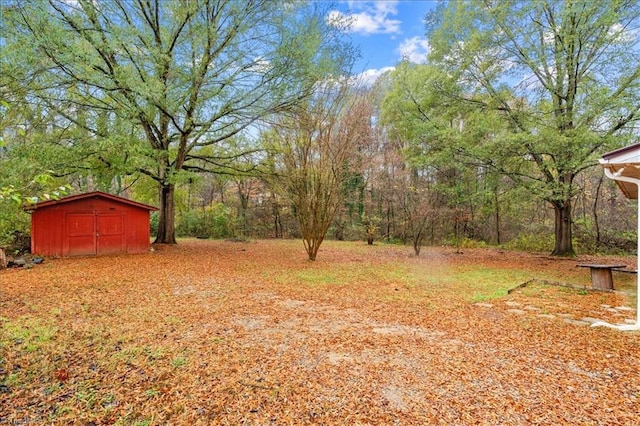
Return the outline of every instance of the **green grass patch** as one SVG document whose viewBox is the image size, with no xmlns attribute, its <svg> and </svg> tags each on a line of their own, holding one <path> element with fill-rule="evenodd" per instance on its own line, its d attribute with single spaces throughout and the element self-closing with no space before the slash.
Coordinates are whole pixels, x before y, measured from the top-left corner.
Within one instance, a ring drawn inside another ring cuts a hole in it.
<svg viewBox="0 0 640 426">
<path fill-rule="evenodd" d="M 359 286 L 364 283 L 372 289 L 387 287 L 387 292 L 375 293 L 369 297 L 379 297 L 383 300 L 401 301 L 434 298 L 447 299 L 445 298 L 461 299 L 473 302 L 495 299 L 506 296 L 508 290 L 532 278 L 532 272 L 518 269 L 460 266 L 450 265 L 446 262 L 436 266 L 407 255 L 406 259 L 402 258 L 383 262 L 371 262 L 367 261 L 326 264 L 318 263 L 311 266 L 301 265 L 300 269 L 262 271 L 264 277 L 282 284 L 295 286 L 301 284 L 314 288 L 322 289 L 328 286 Z M 342 249 L 349 252 L 360 253 L 364 246 L 342 244 Z"/>
<path fill-rule="evenodd" d="M 171 364 L 174 368 L 177 368 L 185 366 L 187 364 L 187 360 L 186 358 L 182 356 L 179 356 L 172 359 Z"/>
<path fill-rule="evenodd" d="M 530 273 L 526 271 L 490 268 L 452 268 L 432 271 L 425 270 L 420 280 L 419 286 L 424 290 L 427 296 L 432 297 L 443 296 L 448 298 L 461 299 L 472 302 L 486 301 L 503 297 L 507 295 L 508 290 L 529 279 Z"/>
<path fill-rule="evenodd" d="M 465 298 L 470 301 L 482 301 L 500 298 L 506 296 L 509 289 L 528 279 L 528 273 L 521 271 L 487 268 L 480 269 L 474 268 L 474 269 L 463 271 L 455 276 L 456 285 L 460 287 L 460 292 L 462 292 Z"/>
<path fill-rule="evenodd" d="M 294 277 L 296 281 L 298 281 L 303 284 L 312 286 L 317 285 L 323 285 L 338 284 L 344 281 L 338 279 L 337 275 L 335 273 L 327 271 L 323 269 L 306 270 L 297 272 Z"/>
<path fill-rule="evenodd" d="M 2 326 L 4 330 L 0 339 L 0 346 L 14 345 L 19 347 L 26 352 L 35 352 L 44 345 L 53 340 L 57 332 L 57 328 L 51 324 L 32 317 L 19 317 L 13 320 L 4 319 Z"/>
</svg>

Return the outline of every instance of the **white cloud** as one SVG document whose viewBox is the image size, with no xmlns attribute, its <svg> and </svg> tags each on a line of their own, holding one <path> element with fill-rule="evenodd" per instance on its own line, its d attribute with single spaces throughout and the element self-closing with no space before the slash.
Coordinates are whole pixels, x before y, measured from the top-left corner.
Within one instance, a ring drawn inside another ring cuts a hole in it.
<svg viewBox="0 0 640 426">
<path fill-rule="evenodd" d="M 256 57 L 254 60 L 253 64 L 249 65 L 248 70 L 250 70 L 257 73 L 264 74 L 265 74 L 272 69 L 270 62 L 262 57 Z M 215 64 L 211 64 L 212 68 Z"/>
<path fill-rule="evenodd" d="M 351 23 L 347 31 L 364 35 L 375 34 L 386 34 L 401 33 L 400 29 L 401 21 L 397 19 L 392 19 L 392 16 L 397 15 L 397 1 L 349 1 L 350 12 L 346 13 L 336 10 L 332 10 L 327 17 L 327 22 L 334 23 L 346 21 Z"/>
<path fill-rule="evenodd" d="M 425 63 L 430 49 L 429 43 L 427 39 L 416 36 L 410 39 L 406 39 L 402 42 L 398 48 L 398 52 L 399 52 L 402 58 L 414 63 Z"/>
<path fill-rule="evenodd" d="M 387 72 L 393 71 L 396 67 L 386 67 L 379 69 L 368 69 L 354 77 L 357 83 L 361 84 L 365 87 L 372 87 L 373 85 L 379 77 Z"/>
<path fill-rule="evenodd" d="M 619 23 L 615 23 L 608 31 L 608 36 L 613 38 L 616 42 L 629 43 L 633 43 L 637 39 L 639 32 L 637 29 L 630 30 L 624 27 Z"/>
</svg>

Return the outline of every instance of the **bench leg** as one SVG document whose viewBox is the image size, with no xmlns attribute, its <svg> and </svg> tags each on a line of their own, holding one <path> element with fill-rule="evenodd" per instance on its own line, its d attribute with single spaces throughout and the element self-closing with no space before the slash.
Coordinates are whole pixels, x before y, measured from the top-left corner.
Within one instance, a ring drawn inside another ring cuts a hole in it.
<svg viewBox="0 0 640 426">
<path fill-rule="evenodd" d="M 610 269 L 606 268 L 592 268 L 591 270 L 592 288 L 596 289 L 607 290 L 613 290 L 613 284 L 612 273 Z"/>
</svg>

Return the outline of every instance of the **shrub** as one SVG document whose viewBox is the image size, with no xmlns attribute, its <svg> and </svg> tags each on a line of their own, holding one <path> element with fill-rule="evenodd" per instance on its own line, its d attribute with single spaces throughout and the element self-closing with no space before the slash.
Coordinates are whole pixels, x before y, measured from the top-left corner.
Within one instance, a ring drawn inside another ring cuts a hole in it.
<svg viewBox="0 0 640 426">
<path fill-rule="evenodd" d="M 0 209 L 0 246 L 11 246 L 14 242 L 16 232 L 23 234 L 30 234 L 30 218 L 28 214 L 23 211 L 21 205 L 13 203 L 4 203 Z"/>
<path fill-rule="evenodd" d="M 157 212 L 152 212 L 150 216 L 150 234 L 152 235 L 156 235 L 158 230 L 159 224 L 159 212 L 155 211 Z"/>
<path fill-rule="evenodd" d="M 228 238 L 234 236 L 235 222 L 235 217 L 231 209 L 221 203 L 215 203 L 202 210 L 190 210 L 179 215 L 176 219 L 176 235 L 185 237 Z"/>
<path fill-rule="evenodd" d="M 542 233 L 538 234 L 522 234 L 503 245 L 506 249 L 531 252 L 549 252 L 553 250 L 554 244 L 554 235 L 550 233 Z"/>
<path fill-rule="evenodd" d="M 457 247 L 470 249 L 475 248 L 483 248 L 487 247 L 487 243 L 484 241 L 474 239 L 466 237 L 461 237 L 457 243 Z M 451 245 L 455 245 L 455 241 L 454 243 Z"/>
</svg>

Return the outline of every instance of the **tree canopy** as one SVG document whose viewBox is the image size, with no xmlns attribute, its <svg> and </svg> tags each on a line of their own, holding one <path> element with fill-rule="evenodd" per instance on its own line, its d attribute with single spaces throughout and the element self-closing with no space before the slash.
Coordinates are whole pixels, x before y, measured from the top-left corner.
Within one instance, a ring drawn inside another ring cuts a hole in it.
<svg viewBox="0 0 640 426">
<path fill-rule="evenodd" d="M 311 258 L 332 226 L 337 239 L 363 236 L 413 242 L 417 254 L 423 243 L 463 243 L 465 239 L 501 243 L 529 236 L 540 243 L 535 247 L 561 255 L 573 255 L 574 231 L 580 246 L 595 233 L 598 243 L 609 236 L 606 227 L 620 231 L 631 216 L 615 219 L 623 204 L 595 166 L 601 154 L 624 145 L 638 135 L 640 100 L 640 7 L 637 2 L 616 0 L 602 4 L 580 0 L 561 2 L 472 0 L 440 3 L 424 20 L 431 51 L 424 65 L 403 61 L 378 81 L 366 98 L 357 97 L 349 73 L 357 53 L 344 31 L 349 22 L 338 22 L 327 3 L 290 1 L 180 0 L 11 0 L 3 3 L 0 25 L 0 188 L 5 199 L 45 194 L 70 184 L 73 191 L 100 190 L 138 198 L 161 208 L 151 219 L 157 242 L 174 243 L 177 235 L 212 236 L 301 236 Z M 14 221 L 20 205 L 10 202 L 0 225 L 0 238 L 13 224 L 26 230 L 28 220 Z M 276 178 L 262 179 L 272 170 Z"/>
<path fill-rule="evenodd" d="M 84 130 L 87 142 L 99 146 L 110 140 L 116 148 L 115 154 L 129 152 L 127 170 L 152 178 L 159 187 L 160 219 L 157 242 L 174 243 L 174 188 L 180 173 L 201 171 L 228 172 L 234 169 L 234 160 L 248 152 L 238 152 L 230 141 L 266 117 L 289 109 L 311 94 L 316 83 L 328 76 L 347 72 L 354 56 L 354 50 L 344 42 L 336 22 L 327 25 L 322 5 L 291 2 L 275 3 L 263 0 L 235 1 L 195 1 L 129 0 L 89 1 L 38 0 L 29 2 L 17 1 L 4 7 L 4 44 L 3 67 L 10 66 L 17 72 L 4 76 L 7 88 L 21 88 L 27 95 L 19 98 L 16 89 L 6 95 L 8 102 L 37 103 L 56 114 L 56 120 Z"/>
<path fill-rule="evenodd" d="M 495 128 L 486 138 L 474 140 L 459 149 L 460 153 L 478 159 L 525 186 L 555 207 L 556 242 L 553 254 L 573 255 L 571 227 L 572 219 L 571 204 L 576 192 L 575 179 L 580 172 L 594 165 L 599 154 L 622 144 L 636 132 L 640 117 L 640 7 L 636 1 L 500 2 L 487 0 L 451 2 L 442 5 L 427 17 L 427 34 L 431 44 L 430 65 L 441 70 L 442 82 L 439 93 L 443 104 L 451 104 L 452 108 L 498 113 L 503 119 L 505 132 Z"/>
</svg>

